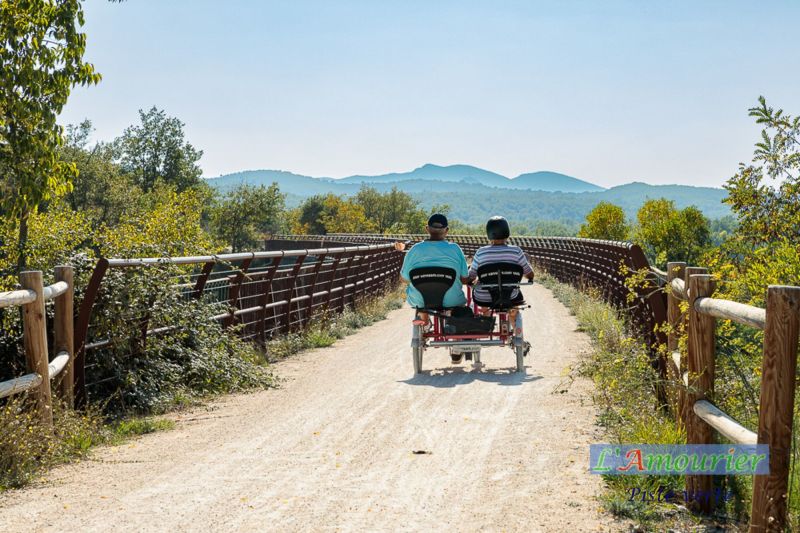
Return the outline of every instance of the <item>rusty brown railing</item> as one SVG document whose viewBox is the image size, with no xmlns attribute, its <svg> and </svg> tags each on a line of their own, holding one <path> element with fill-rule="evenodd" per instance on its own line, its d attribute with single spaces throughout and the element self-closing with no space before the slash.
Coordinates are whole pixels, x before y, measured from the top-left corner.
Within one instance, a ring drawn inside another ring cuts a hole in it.
<svg viewBox="0 0 800 533">
<path fill-rule="evenodd" d="M 92 364 L 91 355 L 93 351 L 112 345 L 116 339 L 91 337 L 92 314 L 103 287 L 103 281 L 111 270 L 136 269 L 165 264 L 179 266 L 190 273 L 178 288 L 189 298 L 202 299 L 220 304 L 224 312 L 208 318 L 219 321 L 226 327 L 236 325 L 239 335 L 245 339 L 263 343 L 275 335 L 305 328 L 314 315 L 325 311 L 340 312 L 366 296 L 380 293 L 396 284 L 403 256 L 391 244 L 321 247 L 298 249 L 298 242 L 292 241 L 281 246 L 278 241 L 273 241 L 271 248 L 294 248 L 259 252 L 171 258 L 117 259 L 100 258 L 85 289 L 75 326 L 75 392 L 77 405 L 85 405 L 88 399 L 87 387 L 95 384 L 86 382 L 86 369 Z M 147 336 L 170 331 L 171 324 L 150 324 L 147 316 L 142 321 L 142 344 L 146 343 Z"/>
</svg>

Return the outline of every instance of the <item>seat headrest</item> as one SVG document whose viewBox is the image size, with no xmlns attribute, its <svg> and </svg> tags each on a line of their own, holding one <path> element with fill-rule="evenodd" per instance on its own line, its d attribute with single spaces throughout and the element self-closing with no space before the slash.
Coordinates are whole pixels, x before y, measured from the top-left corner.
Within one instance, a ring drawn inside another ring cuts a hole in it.
<svg viewBox="0 0 800 533">
<path fill-rule="evenodd" d="M 417 289 L 422 295 L 426 308 L 438 309 L 443 307 L 443 301 L 445 293 L 453 286 L 457 277 L 455 269 L 444 267 L 420 267 L 411 270 L 409 274 L 409 278 L 413 287 Z"/>
</svg>

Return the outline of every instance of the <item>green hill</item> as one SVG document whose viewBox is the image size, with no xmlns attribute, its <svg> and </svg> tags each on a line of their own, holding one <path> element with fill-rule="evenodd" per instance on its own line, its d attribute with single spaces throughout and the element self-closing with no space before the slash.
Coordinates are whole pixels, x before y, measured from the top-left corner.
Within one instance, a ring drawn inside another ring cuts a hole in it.
<svg viewBox="0 0 800 533">
<path fill-rule="evenodd" d="M 730 214 L 728 207 L 721 202 L 727 193 L 722 189 L 681 185 L 653 185 L 637 182 L 606 189 L 576 178 L 553 172 L 533 172 L 510 179 L 495 173 L 467 165 L 455 165 L 449 166 L 425 165 L 410 172 L 385 174 L 376 176 L 353 176 L 341 179 L 317 178 L 276 170 L 258 170 L 235 173 L 208 180 L 209 185 L 223 192 L 243 182 L 253 185 L 277 183 L 282 191 L 287 193 L 287 205 L 296 206 L 305 198 L 318 194 L 353 195 L 364 183 L 383 192 L 396 187 L 416 197 L 426 209 L 434 205 L 448 204 L 453 217 L 469 224 L 481 224 L 491 215 L 500 214 L 519 224 L 532 228 L 544 221 L 559 221 L 572 228 L 583 222 L 587 213 L 600 201 L 608 201 L 621 206 L 631 219 L 646 199 L 664 197 L 673 200 L 679 209 L 694 204 L 711 220 Z"/>
</svg>

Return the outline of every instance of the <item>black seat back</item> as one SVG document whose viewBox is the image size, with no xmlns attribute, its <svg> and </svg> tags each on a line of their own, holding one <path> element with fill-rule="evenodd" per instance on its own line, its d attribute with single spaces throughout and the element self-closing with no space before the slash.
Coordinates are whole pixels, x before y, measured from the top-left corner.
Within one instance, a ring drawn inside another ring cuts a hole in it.
<svg viewBox="0 0 800 533">
<path fill-rule="evenodd" d="M 486 264 L 479 267 L 477 271 L 477 277 L 480 284 L 492 297 L 492 309 L 505 309 L 509 308 L 514 304 L 511 297 L 514 290 L 519 284 L 523 277 L 523 268 L 518 264 L 506 262 L 495 262 Z"/>
<path fill-rule="evenodd" d="M 445 294 L 454 284 L 457 276 L 455 269 L 444 267 L 421 267 L 410 270 L 409 276 L 412 286 L 422 294 L 426 309 L 441 309 L 443 306 L 443 299 Z"/>
</svg>

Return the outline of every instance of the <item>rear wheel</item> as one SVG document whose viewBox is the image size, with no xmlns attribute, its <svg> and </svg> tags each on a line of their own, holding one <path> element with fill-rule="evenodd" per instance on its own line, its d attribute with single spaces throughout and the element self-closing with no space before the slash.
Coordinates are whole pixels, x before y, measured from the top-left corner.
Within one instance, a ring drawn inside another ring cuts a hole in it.
<svg viewBox="0 0 800 533">
<path fill-rule="evenodd" d="M 519 345 L 515 346 L 516 362 L 516 369 L 518 373 L 525 373 L 524 360 L 525 350 L 524 343 Z"/>
<path fill-rule="evenodd" d="M 412 348 L 412 352 L 414 369 L 415 374 L 420 374 L 422 371 L 422 362 L 423 348 L 416 346 Z"/>
</svg>

